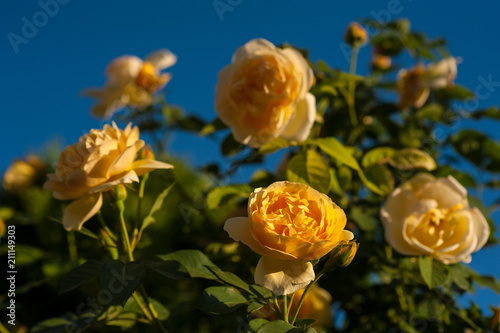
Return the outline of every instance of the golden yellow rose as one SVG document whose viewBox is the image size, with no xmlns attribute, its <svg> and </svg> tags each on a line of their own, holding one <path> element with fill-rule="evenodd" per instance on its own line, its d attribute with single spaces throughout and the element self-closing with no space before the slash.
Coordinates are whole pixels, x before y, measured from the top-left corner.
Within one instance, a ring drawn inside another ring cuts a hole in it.
<svg viewBox="0 0 500 333">
<path fill-rule="evenodd" d="M 53 192 L 54 197 L 61 200 L 78 199 L 70 204 L 66 209 L 63 216 L 63 224 L 66 230 L 79 230 L 85 222 L 95 215 L 102 205 L 102 192 L 110 190 L 116 185 L 124 183 L 139 182 L 139 176 L 157 169 L 171 169 L 173 165 L 154 160 L 146 159 L 136 160 L 138 151 L 144 146 L 144 141 L 139 139 L 139 127 L 132 127 L 131 123 L 123 130 L 119 129 L 113 121 L 112 126 L 106 124 L 102 130 L 94 129 L 81 137 L 78 142 L 66 147 L 61 154 L 58 161 L 55 165 L 55 174 L 48 174 L 48 181 L 44 184 L 44 188 Z"/>
<path fill-rule="evenodd" d="M 467 263 L 471 261 L 471 254 L 482 248 L 487 241 L 490 233 L 490 229 L 482 213 L 476 208 L 469 207 L 467 197 L 467 190 L 451 176 L 436 179 L 431 175 L 422 173 L 417 175 L 396 189 L 389 197 L 381 210 L 381 217 L 385 230 L 385 238 L 397 252 L 408 255 L 429 255 L 446 264 L 455 263 L 461 261 Z"/>
<path fill-rule="evenodd" d="M 448 86 L 452 86 L 457 73 L 457 60 L 453 57 L 448 57 L 437 63 L 430 64 L 426 67 L 421 63 L 409 70 L 401 69 L 398 74 L 396 87 L 399 94 L 399 105 L 403 108 L 414 107 L 419 108 L 425 104 L 429 95 L 431 90 L 435 90 L 442 89 Z"/>
<path fill-rule="evenodd" d="M 237 49 L 232 58 L 232 63 L 221 70 L 218 75 L 215 98 L 215 109 L 220 119 L 231 128 L 234 136 L 237 141 L 253 147 L 257 147 L 277 137 L 295 141 L 304 141 L 308 136 L 314 122 L 316 114 L 315 97 L 308 92 L 314 81 L 314 75 L 306 60 L 299 52 L 291 48 L 279 49 L 265 39 L 253 39 L 243 46 Z"/>
<path fill-rule="evenodd" d="M 21 192 L 29 188 L 35 184 L 36 180 L 40 177 L 43 172 L 45 167 L 43 162 L 35 155 L 29 155 L 23 160 L 17 160 L 12 163 L 4 174 L 3 181 L 3 186 L 7 191 L 15 193 Z"/>
<path fill-rule="evenodd" d="M 177 60 L 176 56 L 167 50 L 159 50 L 146 57 L 145 61 L 135 56 L 122 56 L 113 60 L 106 69 L 106 74 L 108 77 L 108 81 L 102 90 L 95 88 L 84 90 L 84 94 L 97 99 L 97 103 L 92 109 L 93 115 L 100 118 L 110 118 L 114 112 L 128 105 L 135 106 L 144 106 L 152 104 L 152 95 L 157 91 L 163 88 L 170 79 L 170 74 L 160 74 L 160 71 L 174 65 Z"/>
<path fill-rule="evenodd" d="M 223 227 L 234 240 L 243 242 L 254 251 L 262 256 L 256 268 L 255 277 L 255 282 L 271 290 L 278 295 L 290 294 L 306 286 L 315 276 L 312 265 L 309 261 L 321 258 L 332 250 L 339 242 L 352 239 L 354 234 L 344 229 L 346 222 L 345 212 L 339 207 L 327 196 L 304 184 L 283 181 L 273 183 L 268 188 L 257 188 L 250 197 L 248 205 L 248 217 L 239 217 L 228 219 Z"/>
</svg>

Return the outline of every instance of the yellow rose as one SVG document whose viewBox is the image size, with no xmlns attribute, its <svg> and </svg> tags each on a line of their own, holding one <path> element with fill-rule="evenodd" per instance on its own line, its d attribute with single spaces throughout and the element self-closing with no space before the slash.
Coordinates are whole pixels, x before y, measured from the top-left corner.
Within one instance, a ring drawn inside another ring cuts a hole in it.
<svg viewBox="0 0 500 333">
<path fill-rule="evenodd" d="M 471 261 L 471 253 L 475 252 L 482 248 L 489 237 L 490 229 L 482 213 L 476 208 L 469 208 L 467 197 L 467 190 L 451 176 L 436 179 L 432 175 L 420 173 L 393 191 L 380 211 L 385 230 L 385 238 L 397 252 L 408 255 L 428 255 L 446 264 L 455 263 L 461 261 L 467 263 Z"/>
<path fill-rule="evenodd" d="M 81 137 L 78 142 L 66 147 L 61 154 L 58 161 L 55 165 L 55 174 L 48 174 L 48 181 L 44 184 L 44 188 L 53 192 L 54 197 L 61 200 L 78 199 L 70 204 L 66 209 L 63 216 L 63 224 L 66 230 L 80 230 L 84 222 L 88 220 L 95 215 L 102 205 L 102 192 L 110 190 L 118 184 L 138 182 L 139 176 L 157 169 L 171 169 L 173 165 L 154 160 L 146 159 L 136 160 L 138 151 L 144 146 L 144 141 L 139 139 L 139 127 L 132 127 L 131 123 L 123 130 L 119 129 L 113 121 L 112 126 L 106 124 L 102 130 L 94 129 Z"/>
<path fill-rule="evenodd" d="M 3 178 L 3 186 L 7 191 L 15 193 L 21 192 L 33 186 L 44 170 L 44 164 L 36 155 L 29 155 L 23 160 L 18 160 L 13 162 L 6 171 Z"/>
<path fill-rule="evenodd" d="M 231 128 L 234 136 L 237 141 L 252 147 L 257 147 L 277 137 L 295 141 L 304 141 L 308 136 L 314 122 L 316 114 L 315 97 L 308 92 L 314 82 L 314 75 L 306 60 L 299 52 L 291 48 L 279 49 L 265 39 L 254 39 L 236 50 L 232 58 L 232 63 L 221 70 L 218 75 L 215 98 L 215 109 L 220 119 Z"/>
<path fill-rule="evenodd" d="M 401 69 L 398 74 L 396 87 L 399 94 L 399 105 L 404 108 L 413 107 L 420 108 L 426 102 L 431 90 L 438 90 L 453 85 L 453 81 L 457 74 L 457 60 L 452 57 L 448 57 L 437 63 L 431 64 L 426 67 L 421 63 L 409 70 Z"/>
<path fill-rule="evenodd" d="M 256 268 L 255 277 L 255 282 L 271 290 L 278 295 L 290 294 L 304 287 L 315 278 L 312 265 L 309 261 L 321 258 L 332 250 L 339 242 L 352 239 L 354 234 L 344 229 L 346 222 L 345 212 L 325 195 L 304 184 L 284 181 L 274 183 L 265 189 L 261 188 L 256 189 L 250 197 L 248 205 L 248 217 L 239 217 L 228 219 L 224 226 L 230 237 L 247 245 L 254 251 L 262 256 Z"/>
<path fill-rule="evenodd" d="M 177 60 L 176 56 L 167 50 L 159 50 L 146 57 L 145 61 L 135 56 L 122 56 L 113 60 L 106 69 L 106 74 L 108 77 L 108 81 L 103 89 L 87 89 L 83 93 L 98 100 L 97 104 L 92 108 L 93 115 L 100 118 L 110 118 L 114 112 L 128 105 L 135 106 L 144 106 L 152 104 L 152 94 L 164 87 L 171 77 L 171 74 L 160 74 L 160 71 L 174 65 Z"/>
</svg>

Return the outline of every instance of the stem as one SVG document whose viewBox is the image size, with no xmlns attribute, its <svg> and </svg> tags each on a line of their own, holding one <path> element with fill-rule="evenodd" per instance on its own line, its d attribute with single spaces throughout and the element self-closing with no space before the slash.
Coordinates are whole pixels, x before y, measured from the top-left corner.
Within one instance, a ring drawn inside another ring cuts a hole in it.
<svg viewBox="0 0 500 333">
<path fill-rule="evenodd" d="M 139 290 L 147 305 L 151 315 L 148 312 L 138 296 L 136 292 L 134 292 L 134 298 L 138 304 L 145 315 L 151 320 L 155 322 L 162 332 L 168 333 L 167 331 L 158 318 L 158 315 L 151 303 L 147 295 L 143 286 L 141 285 Z M 129 261 L 134 261 L 133 253 L 131 248 L 127 229 L 124 217 L 124 211 L 125 209 L 123 201 L 117 199 L 116 203 L 119 211 L 121 227 L 124 245 L 126 251 L 128 256 Z"/>
<path fill-rule="evenodd" d="M 71 231 L 67 233 L 68 248 L 69 250 L 70 259 L 73 265 L 76 265 L 78 258 L 76 242 L 75 235 L 74 231 Z"/>
<path fill-rule="evenodd" d="M 142 202 L 143 196 L 144 198 L 145 185 L 149 177 L 149 172 L 142 177 L 140 184 L 139 192 L 138 197 L 137 216 L 136 219 L 132 236 L 132 249 L 135 249 L 139 240 L 139 230 L 142 226 L 141 219 L 142 213 L 141 215 Z"/>
<path fill-rule="evenodd" d="M 104 230 L 111 238 L 112 240 L 116 242 L 117 240 L 117 238 L 112 232 L 107 225 L 102 215 L 100 209 L 97 214 L 99 222 L 100 222 L 101 226 Z"/>
<path fill-rule="evenodd" d="M 275 311 L 278 316 L 278 317 L 282 317 L 282 315 L 279 305 L 277 301 L 276 296 L 273 295 L 273 303 L 276 309 Z"/>
<path fill-rule="evenodd" d="M 142 296 L 146 302 L 151 313 L 153 317 L 153 321 L 155 322 L 162 332 L 167 333 L 169 333 L 158 318 L 158 315 L 152 304 L 149 300 L 149 298 L 143 285 L 140 286 L 140 291 Z"/>
<path fill-rule="evenodd" d="M 134 261 L 133 253 L 132 252 L 130 242 L 126 225 L 124 217 L 124 206 L 123 201 L 117 201 L 116 203 L 119 211 L 121 227 L 123 241 L 125 250 L 126 250 L 128 257 L 129 261 Z"/>
<path fill-rule="evenodd" d="M 354 80 L 350 80 L 348 85 L 349 89 L 349 97 L 347 101 L 349 108 L 349 112 L 351 123 L 354 127 L 358 127 L 358 122 L 355 107 L 355 84 Z M 353 75 L 356 73 L 357 57 L 359 49 L 357 46 L 353 46 L 352 49 L 350 61 L 350 66 L 349 73 Z"/>
<path fill-rule="evenodd" d="M 283 316 L 283 320 L 288 323 L 288 312 L 287 299 L 287 295 L 283 295 L 283 310 L 282 308 Z"/>
<path fill-rule="evenodd" d="M 315 278 L 306 288 L 301 297 L 297 306 L 297 307 L 294 312 L 293 318 L 291 322 L 292 326 L 294 324 L 297 318 L 299 311 L 307 293 L 312 286 L 316 283 L 323 274 L 320 274 L 315 277 Z"/>
<path fill-rule="evenodd" d="M 140 308 L 142 312 L 143 312 L 148 319 L 149 321 L 153 321 L 153 318 L 144 305 L 140 299 L 136 291 L 135 293 L 134 291 L 133 295 L 134 299 Z"/>
</svg>

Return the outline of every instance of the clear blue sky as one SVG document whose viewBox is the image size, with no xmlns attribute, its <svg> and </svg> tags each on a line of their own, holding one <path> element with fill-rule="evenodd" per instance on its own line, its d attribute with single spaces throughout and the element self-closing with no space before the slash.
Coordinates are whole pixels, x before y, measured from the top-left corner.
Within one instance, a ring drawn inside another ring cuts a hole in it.
<svg viewBox="0 0 500 333">
<path fill-rule="evenodd" d="M 333 1 L 309 1 L 219 0 L 231 8 L 219 15 L 212 0 L 154 1 L 90 1 L 60 0 L 57 11 L 51 6 L 52 16 L 40 14 L 43 5 L 56 0 L 26 1 L 12 1 L 0 0 L 0 58 L 2 65 L 0 69 L 2 156 L 0 160 L 0 175 L 15 158 L 37 151 L 53 139 L 58 139 L 65 145 L 76 141 L 78 137 L 92 128 L 102 127 L 103 122 L 90 116 L 91 100 L 79 96 L 78 92 L 85 87 L 100 86 L 104 83 L 104 69 L 111 59 L 126 53 L 142 57 L 159 48 L 167 48 L 179 56 L 178 63 L 168 71 L 174 75 L 167 87 L 169 102 L 183 107 L 187 112 L 196 114 L 209 121 L 214 118 L 213 98 L 217 72 L 229 62 L 235 49 L 252 38 L 263 37 L 277 44 L 285 42 L 309 49 L 312 60 L 323 59 L 334 67 L 348 70 L 348 64 L 339 47 L 344 29 L 350 21 L 366 18 L 384 20 L 406 17 L 411 20 L 413 28 L 434 37 L 443 36 L 447 38 L 449 49 L 454 56 L 463 57 L 456 82 L 474 90 L 481 83 L 479 77 L 487 78 L 491 75 L 493 81 L 500 82 L 498 13 L 500 13 L 500 2 L 491 0 L 473 4 L 468 1 L 443 1 L 439 2 L 403 0 L 341 2 Z M 173 153 L 199 165 L 218 157 L 219 149 L 215 143 L 183 134 L 173 134 L 168 147 Z M 497 263 L 500 256 L 500 248 L 485 249 L 473 257 L 472 266 L 483 273 L 500 276 L 500 268 Z M 465 120 L 459 126 L 479 128 L 500 140 L 499 122 L 481 123 Z M 489 96 L 479 101 L 480 107 L 500 104 L 500 87 L 494 87 Z M 487 291 L 480 293 L 481 305 L 498 304 L 499 297 Z M 370 53 L 362 49 L 358 67 L 361 73 L 366 72 Z M 27 39 L 15 47 L 9 40 L 9 32 Z M 27 21 L 38 24 L 37 31 L 22 30 Z M 500 222 L 498 211 L 494 216 Z"/>
</svg>

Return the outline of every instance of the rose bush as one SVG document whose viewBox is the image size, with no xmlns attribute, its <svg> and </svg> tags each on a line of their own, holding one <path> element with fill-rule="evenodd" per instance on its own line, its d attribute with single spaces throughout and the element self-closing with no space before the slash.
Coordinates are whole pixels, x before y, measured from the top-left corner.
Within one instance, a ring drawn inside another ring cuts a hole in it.
<svg viewBox="0 0 500 333">
<path fill-rule="evenodd" d="M 304 58 L 299 52 L 291 48 L 280 49 L 265 39 L 253 39 L 243 46 L 237 49 L 232 58 L 232 63 L 222 69 L 218 75 L 215 98 L 215 109 L 220 119 L 231 128 L 235 139 L 240 142 L 253 147 L 257 147 L 277 137 L 295 141 L 304 141 L 308 136 L 316 116 L 315 96 L 308 92 L 314 82 L 313 72 Z"/>
<path fill-rule="evenodd" d="M 119 129 L 113 121 L 112 126 L 106 124 L 102 130 L 92 129 L 89 133 L 82 136 L 77 143 L 72 144 L 64 149 L 55 165 L 55 173 L 48 175 L 48 181 L 44 183 L 44 188 L 53 192 L 54 198 L 62 200 L 78 199 L 70 204 L 65 210 L 63 217 L 63 224 L 66 230 L 80 230 L 83 224 L 98 212 L 102 205 L 102 192 L 110 190 L 118 184 L 138 182 L 139 176 L 157 169 L 171 169 L 172 165 L 159 161 L 147 159 L 136 160 L 138 151 L 144 146 L 144 141 L 139 139 L 139 127 L 132 127 L 131 123 L 123 130 Z"/>
<path fill-rule="evenodd" d="M 332 250 L 339 242 L 353 239 L 352 232 L 345 230 L 346 218 L 344 211 L 339 207 L 327 196 L 304 184 L 285 181 L 272 183 L 269 187 L 256 189 L 250 197 L 248 205 L 248 217 L 235 217 L 226 221 L 224 228 L 234 240 L 243 242 L 254 251 L 262 256 L 256 268 L 255 275 L 256 283 L 268 288 L 278 295 L 286 295 L 305 287 L 315 276 L 312 265 L 309 261 L 321 258 Z"/>
<path fill-rule="evenodd" d="M 436 179 L 432 175 L 421 173 L 404 183 L 391 194 L 382 208 L 380 213 L 385 229 L 385 238 L 396 251 L 408 255 L 429 255 L 446 264 L 455 263 L 461 261 L 467 263 L 471 261 L 471 254 L 482 248 L 487 241 L 490 233 L 490 229 L 482 213 L 476 208 L 469 207 L 467 197 L 467 190 L 451 176 Z"/>
</svg>

